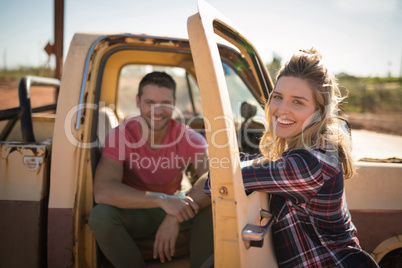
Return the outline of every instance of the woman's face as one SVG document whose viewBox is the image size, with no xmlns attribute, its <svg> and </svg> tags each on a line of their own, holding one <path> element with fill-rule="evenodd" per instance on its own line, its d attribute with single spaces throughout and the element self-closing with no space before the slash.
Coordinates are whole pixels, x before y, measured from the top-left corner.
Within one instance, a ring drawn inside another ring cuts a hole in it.
<svg viewBox="0 0 402 268">
<path fill-rule="evenodd" d="M 288 140 L 302 132 L 302 131 L 311 121 L 316 108 L 311 88 L 307 81 L 294 77 L 285 77 L 280 77 L 276 84 L 269 107 L 269 111 L 276 136 Z"/>
</svg>

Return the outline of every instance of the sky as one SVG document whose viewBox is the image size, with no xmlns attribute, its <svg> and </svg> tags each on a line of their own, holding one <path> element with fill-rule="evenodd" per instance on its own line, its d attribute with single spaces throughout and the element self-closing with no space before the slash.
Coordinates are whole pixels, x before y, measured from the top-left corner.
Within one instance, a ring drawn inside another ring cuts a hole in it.
<svg viewBox="0 0 402 268">
<path fill-rule="evenodd" d="M 335 73 L 345 72 L 357 76 L 402 76 L 402 0 L 235 0 L 206 0 L 228 18 L 256 48 L 265 63 L 271 62 L 274 54 L 280 56 L 283 64 L 297 49 L 315 47 L 320 51 L 329 69 Z M 187 38 L 187 18 L 197 12 L 197 0 L 65 0 L 64 31 L 64 55 L 67 55 L 70 42 L 75 32 L 117 32 L 169 36 Z M 54 65 L 54 56 L 49 58 L 43 48 L 54 40 L 54 0 L 0 0 L 0 70 L 23 66 Z"/>
</svg>

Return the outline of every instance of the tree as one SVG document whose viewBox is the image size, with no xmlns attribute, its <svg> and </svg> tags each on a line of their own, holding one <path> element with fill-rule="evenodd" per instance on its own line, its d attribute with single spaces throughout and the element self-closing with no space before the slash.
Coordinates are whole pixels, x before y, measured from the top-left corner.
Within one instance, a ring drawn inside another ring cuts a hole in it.
<svg viewBox="0 0 402 268">
<path fill-rule="evenodd" d="M 282 65 L 281 64 L 282 58 L 275 52 L 273 52 L 273 59 L 271 63 L 266 64 L 266 66 L 271 77 L 274 83 L 276 82 L 276 78 L 278 74 L 279 70 L 280 70 Z"/>
</svg>

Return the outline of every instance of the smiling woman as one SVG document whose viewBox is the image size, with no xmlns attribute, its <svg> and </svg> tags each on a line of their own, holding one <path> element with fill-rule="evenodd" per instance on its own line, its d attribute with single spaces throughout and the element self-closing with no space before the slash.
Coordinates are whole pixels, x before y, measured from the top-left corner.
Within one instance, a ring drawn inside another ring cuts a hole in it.
<svg viewBox="0 0 402 268">
<path fill-rule="evenodd" d="M 261 140 L 261 152 L 271 160 L 275 160 L 281 157 L 286 150 L 317 147 L 323 147 L 329 142 L 339 148 L 339 153 L 343 162 L 343 171 L 346 178 L 352 177 L 354 173 L 354 165 L 351 155 L 351 140 L 341 129 L 338 118 L 339 104 L 342 99 L 335 77 L 323 64 L 321 54 L 313 48 L 309 50 L 302 50 L 294 54 L 290 60 L 283 66 L 278 75 L 274 93 L 269 96 L 265 111 L 269 127 Z"/>
<path fill-rule="evenodd" d="M 337 124 L 335 116 L 339 99 L 337 86 L 334 78 L 322 63 L 320 54 L 314 49 L 299 51 L 280 70 L 275 88 L 271 94 L 265 108 L 266 118 L 269 124 L 260 143 L 260 147 L 263 157 L 247 162 L 242 169 L 243 181 L 246 193 L 251 194 L 254 190 L 272 194 L 271 211 L 276 220 L 272 227 L 274 246 L 279 267 L 378 267 L 370 256 L 361 249 L 344 197 L 344 178 L 350 178 L 354 172 L 354 164 L 350 156 L 350 139 Z M 209 180 L 204 187 L 207 193 L 211 192 Z"/>
</svg>

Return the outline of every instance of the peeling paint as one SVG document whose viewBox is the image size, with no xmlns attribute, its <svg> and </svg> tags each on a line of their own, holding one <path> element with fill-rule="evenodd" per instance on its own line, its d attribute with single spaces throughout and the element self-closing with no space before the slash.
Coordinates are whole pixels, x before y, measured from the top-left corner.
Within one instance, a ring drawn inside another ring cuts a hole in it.
<svg viewBox="0 0 402 268">
<path fill-rule="evenodd" d="M 51 145 L 50 143 L 46 144 L 30 144 L 24 143 L 10 142 L 8 143 L 0 143 L 1 156 L 0 163 L 0 194 L 1 200 L 37 201 L 41 200 L 45 187 L 48 183 L 47 181 L 48 175 L 45 169 L 49 165 L 50 157 L 49 159 Z"/>
<path fill-rule="evenodd" d="M 3 159 L 7 159 L 9 155 L 16 151 L 20 153 L 21 155 L 32 156 L 46 156 L 46 153 L 44 149 L 43 150 L 43 145 L 37 145 L 37 146 L 30 144 L 21 143 L 17 144 L 15 143 L 12 143 L 8 144 L 0 144 L 1 148 L 1 158 Z"/>
<path fill-rule="evenodd" d="M 116 38 L 111 39 L 113 38 L 111 38 L 106 41 L 108 41 L 108 45 L 111 46 L 117 44 L 127 44 L 127 40 L 126 37 L 120 37 Z"/>
</svg>

